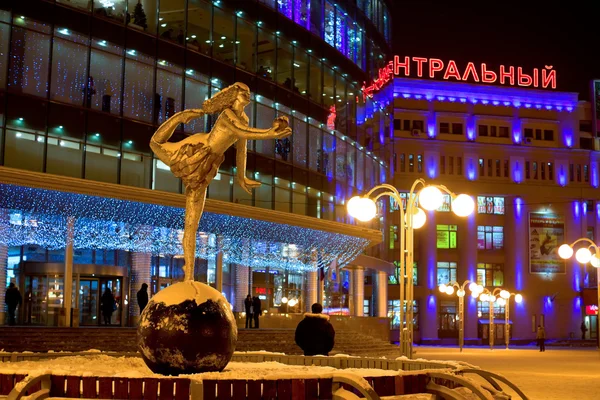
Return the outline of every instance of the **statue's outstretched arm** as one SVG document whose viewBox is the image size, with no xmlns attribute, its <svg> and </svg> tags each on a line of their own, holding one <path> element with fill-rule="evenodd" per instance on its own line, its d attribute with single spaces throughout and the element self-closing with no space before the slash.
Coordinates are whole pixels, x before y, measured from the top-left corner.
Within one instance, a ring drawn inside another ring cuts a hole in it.
<svg viewBox="0 0 600 400">
<path fill-rule="evenodd" d="M 202 110 L 191 109 L 176 113 L 160 126 L 152 137 L 150 142 L 150 146 L 153 151 L 163 162 L 168 163 L 170 156 L 165 149 L 163 145 L 170 139 L 178 125 L 182 123 L 187 123 L 196 118 L 200 117 L 204 114 Z"/>
<path fill-rule="evenodd" d="M 236 135 L 240 140 L 252 140 L 275 139 L 279 139 L 288 136 L 292 133 L 291 128 L 287 127 L 278 131 L 275 127 L 267 129 L 252 128 L 240 122 L 237 116 L 231 110 L 227 109 L 224 112 L 225 116 L 224 120 L 233 128 Z"/>
<path fill-rule="evenodd" d="M 237 179 L 238 183 L 242 189 L 244 189 L 247 193 L 252 194 L 252 189 L 259 187 L 261 183 L 247 178 L 246 175 L 247 148 L 247 139 L 239 139 L 236 144 L 236 157 Z"/>
</svg>

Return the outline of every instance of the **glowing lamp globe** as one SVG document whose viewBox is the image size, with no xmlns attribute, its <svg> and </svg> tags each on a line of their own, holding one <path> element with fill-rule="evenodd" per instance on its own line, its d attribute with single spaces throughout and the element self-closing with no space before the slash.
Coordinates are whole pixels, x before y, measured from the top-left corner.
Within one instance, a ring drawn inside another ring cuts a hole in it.
<svg viewBox="0 0 600 400">
<path fill-rule="evenodd" d="M 496 297 L 492 295 L 491 295 L 488 297 L 488 301 L 493 303 L 494 302 L 496 301 Z"/>
<path fill-rule="evenodd" d="M 427 219 L 427 217 L 424 211 L 420 208 L 416 208 L 413 215 L 412 220 L 412 228 L 414 229 L 418 229 L 422 227 L 425 223 Z M 408 214 L 406 214 L 405 217 L 405 223 L 408 224 Z"/>
<path fill-rule="evenodd" d="M 515 302 L 517 303 L 521 303 L 523 299 L 522 295 L 520 294 L 516 294 L 515 297 Z"/>
<path fill-rule="evenodd" d="M 437 187 L 433 186 L 428 186 L 421 190 L 418 197 L 420 206 L 427 210 L 432 211 L 438 209 L 443 203 L 443 197 L 441 191 Z"/>
<path fill-rule="evenodd" d="M 457 216 L 461 217 L 465 217 L 470 215 L 474 212 L 475 208 L 475 203 L 472 197 L 468 195 L 464 194 L 459 194 L 452 202 L 452 210 Z"/>
<path fill-rule="evenodd" d="M 488 301 L 489 297 L 487 294 L 481 294 L 479 297 L 480 301 L 484 302 Z"/>
<path fill-rule="evenodd" d="M 580 263 L 585 264 L 591 261 L 592 255 L 589 249 L 585 248 L 579 248 L 575 254 L 576 260 Z"/>
<path fill-rule="evenodd" d="M 471 282 L 468 287 L 468 289 L 472 292 L 478 292 L 477 284 L 475 282 Z"/>
<path fill-rule="evenodd" d="M 600 257 L 599 259 L 595 253 L 591 258 L 590 261 L 591 265 L 596 268 L 599 268 L 600 266 Z"/>
<path fill-rule="evenodd" d="M 446 291 L 447 286 L 445 284 L 441 284 L 440 286 L 439 284 L 439 288 L 440 292 L 445 293 Z"/>
<path fill-rule="evenodd" d="M 288 306 L 293 307 L 297 304 L 297 300 L 293 299 L 291 299 L 290 301 L 289 299 Z"/>
<path fill-rule="evenodd" d="M 475 291 L 474 290 L 471 294 L 471 296 L 475 299 L 477 299 L 479 297 L 479 293 Z"/>
<path fill-rule="evenodd" d="M 459 289 L 457 292 L 457 296 L 460 297 L 464 297 L 465 295 L 465 290 L 463 289 Z"/>
<path fill-rule="evenodd" d="M 281 303 L 285 304 L 288 303 L 288 298 L 286 297 L 284 297 L 281 299 Z"/>
<path fill-rule="evenodd" d="M 484 289 L 484 287 L 482 285 L 478 284 L 477 287 L 477 291 L 480 293 L 482 293 Z"/>
<path fill-rule="evenodd" d="M 364 198 L 359 196 L 354 196 L 348 201 L 347 208 L 349 214 L 353 217 L 363 222 L 367 222 L 374 218 L 377 212 L 377 207 L 374 201 L 368 198 Z"/>
<path fill-rule="evenodd" d="M 568 244 L 564 244 L 560 246 L 558 250 L 558 255 L 563 259 L 569 259 L 573 254 L 573 250 Z"/>
<path fill-rule="evenodd" d="M 505 306 L 506 305 L 506 301 L 505 299 L 500 297 L 496 300 L 497 304 L 501 306 Z"/>
<path fill-rule="evenodd" d="M 447 286 L 446 289 L 446 294 L 451 295 L 454 293 L 454 287 L 452 286 Z"/>
<path fill-rule="evenodd" d="M 508 299 L 510 297 L 510 293 L 508 291 L 504 290 L 503 289 L 500 293 L 500 297 L 504 299 Z"/>
</svg>

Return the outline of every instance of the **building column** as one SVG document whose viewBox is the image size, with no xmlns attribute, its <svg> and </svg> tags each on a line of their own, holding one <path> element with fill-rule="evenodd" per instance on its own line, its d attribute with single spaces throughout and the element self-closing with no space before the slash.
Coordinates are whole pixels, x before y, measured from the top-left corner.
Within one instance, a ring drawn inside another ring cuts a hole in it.
<svg viewBox="0 0 600 400">
<path fill-rule="evenodd" d="M 419 235 L 419 272 L 423 272 L 425 276 L 419 278 L 421 284 L 425 286 L 427 290 L 425 295 L 419 299 L 419 330 L 421 341 L 434 340 L 438 340 L 438 302 L 437 275 L 437 241 L 429 238 L 436 238 L 437 234 L 436 215 L 434 210 L 427 212 L 427 223 L 414 234 Z M 440 295 L 439 299 L 443 298 Z"/>
<path fill-rule="evenodd" d="M 388 305 L 388 276 L 387 272 L 383 271 L 377 271 L 376 276 L 376 290 L 375 294 L 376 302 L 376 316 L 381 318 L 387 317 Z"/>
<path fill-rule="evenodd" d="M 137 300 L 137 292 L 140 290 L 143 283 L 147 284 L 150 289 L 151 286 L 151 267 L 152 257 L 150 253 L 132 253 L 130 286 L 130 291 L 129 314 L 131 318 L 131 325 L 135 326 L 138 323 L 140 314 L 138 301 Z M 149 297 L 150 295 L 150 290 L 149 291 Z"/>
<path fill-rule="evenodd" d="M 65 254 L 64 287 L 63 297 L 64 301 L 63 303 L 64 319 L 63 326 L 70 327 L 71 325 L 72 294 L 73 282 L 73 248 L 75 217 L 67 217 L 66 243 Z"/>
<path fill-rule="evenodd" d="M 350 315 L 357 316 L 364 316 L 364 275 L 365 271 L 364 267 L 360 266 L 356 266 L 351 270 L 352 280 L 351 284 L 353 297 L 352 295 L 351 301 L 353 302 L 353 313 Z"/>
<path fill-rule="evenodd" d="M 235 296 L 233 304 L 234 308 L 234 312 L 245 312 L 245 308 L 244 301 L 247 295 L 250 294 L 252 295 L 249 290 L 250 274 L 250 267 L 238 264 L 235 267 L 235 286 L 234 290 Z"/>
<path fill-rule="evenodd" d="M 306 280 L 304 300 L 305 308 L 305 312 L 311 312 L 311 306 L 318 301 L 318 293 L 320 285 L 319 275 L 319 271 L 310 271 L 306 273 Z"/>
<path fill-rule="evenodd" d="M 460 220 L 458 232 L 459 254 L 459 261 L 457 271 L 457 281 L 461 286 L 467 279 L 475 283 L 477 279 L 477 262 L 478 258 L 477 239 L 476 214 L 474 213 L 469 216 Z M 464 339 L 477 339 L 478 331 L 477 300 L 470 296 L 468 289 L 464 301 Z M 456 300 L 458 305 L 458 298 L 453 295 Z M 448 299 L 452 298 L 448 295 Z"/>
<path fill-rule="evenodd" d="M 0 301 L 2 301 L 0 308 L 0 325 L 3 325 L 5 321 L 5 306 L 4 301 L 7 284 L 6 280 L 7 272 L 8 246 L 0 244 Z"/>
</svg>

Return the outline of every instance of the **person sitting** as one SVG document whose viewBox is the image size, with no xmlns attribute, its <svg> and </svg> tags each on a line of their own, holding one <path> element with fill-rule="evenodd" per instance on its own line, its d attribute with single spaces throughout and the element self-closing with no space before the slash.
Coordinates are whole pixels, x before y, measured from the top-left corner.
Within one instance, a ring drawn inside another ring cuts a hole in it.
<svg viewBox="0 0 600 400">
<path fill-rule="evenodd" d="M 298 325 L 295 332 L 295 342 L 304 352 L 305 356 L 323 355 L 328 356 L 330 351 L 334 348 L 335 331 L 329 320 L 329 315 L 322 314 L 323 306 L 318 303 L 314 303 L 311 307 L 312 313 L 306 313 L 304 318 Z"/>
</svg>

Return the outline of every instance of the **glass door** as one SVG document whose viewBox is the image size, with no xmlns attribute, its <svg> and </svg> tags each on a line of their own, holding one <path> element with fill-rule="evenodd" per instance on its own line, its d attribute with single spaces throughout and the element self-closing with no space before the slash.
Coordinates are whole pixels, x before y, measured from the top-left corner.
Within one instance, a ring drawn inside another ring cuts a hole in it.
<svg viewBox="0 0 600 400">
<path fill-rule="evenodd" d="M 27 276 L 26 281 L 24 301 L 24 315 L 23 317 L 26 323 L 36 325 L 47 325 L 47 299 L 46 295 L 47 287 L 47 276 Z"/>
<path fill-rule="evenodd" d="M 100 304 L 102 301 L 102 297 L 108 287 L 115 301 L 115 306 L 112 313 L 110 317 L 110 325 L 121 325 L 122 309 L 123 304 L 122 301 L 122 293 L 121 278 L 99 278 L 99 288 Z M 100 324 L 104 320 L 101 317 L 102 311 L 101 309 L 98 318 Z"/>
<path fill-rule="evenodd" d="M 81 326 L 88 325 L 98 325 L 99 321 L 99 302 L 98 279 L 89 280 L 91 279 L 80 279 L 79 296 L 79 320 Z"/>
</svg>

